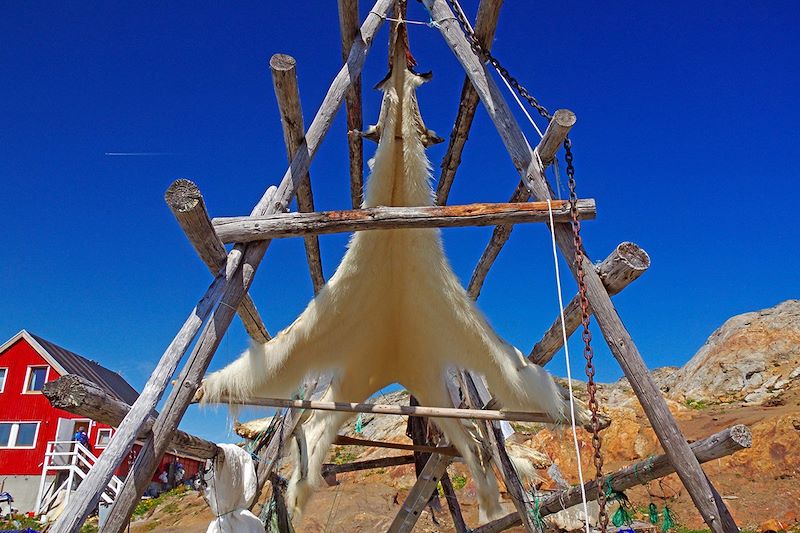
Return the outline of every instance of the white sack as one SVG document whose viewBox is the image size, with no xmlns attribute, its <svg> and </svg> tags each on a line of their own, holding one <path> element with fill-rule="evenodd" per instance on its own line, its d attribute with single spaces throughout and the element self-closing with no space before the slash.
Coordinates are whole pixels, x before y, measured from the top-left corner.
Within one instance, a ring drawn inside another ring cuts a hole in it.
<svg viewBox="0 0 800 533">
<path fill-rule="evenodd" d="M 264 527 L 258 518 L 248 510 L 249 504 L 255 496 L 257 488 L 257 479 L 253 461 L 249 453 L 234 444 L 219 444 L 220 454 L 214 461 L 213 468 L 206 479 L 207 485 L 203 495 L 216 517 L 208 526 L 207 533 L 263 533 Z"/>
</svg>

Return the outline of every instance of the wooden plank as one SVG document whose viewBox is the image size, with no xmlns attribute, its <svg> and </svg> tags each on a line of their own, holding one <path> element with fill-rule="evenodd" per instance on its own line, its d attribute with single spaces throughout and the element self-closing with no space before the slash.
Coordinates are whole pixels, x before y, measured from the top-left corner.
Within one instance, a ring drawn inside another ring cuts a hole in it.
<svg viewBox="0 0 800 533">
<path fill-rule="evenodd" d="M 305 129 L 300 101 L 296 70 L 296 62 L 293 57 L 283 54 L 274 54 L 270 60 L 270 66 L 273 82 L 274 91 L 277 99 L 288 159 L 290 163 L 303 141 Z M 321 262 L 320 250 L 318 237 L 314 235 L 305 235 L 304 240 L 305 252 L 315 294 L 320 290 L 325 283 Z M 296 197 L 299 212 L 307 213 L 315 211 L 310 176 L 307 171 L 297 186 Z"/>
<path fill-rule="evenodd" d="M 362 93 L 362 83 L 360 74 L 353 79 L 352 85 L 345 96 L 347 120 L 350 184 L 352 209 L 357 209 L 361 207 L 363 196 L 363 140 L 360 133 L 363 128 L 362 107 L 361 101 Z M 359 11 L 358 0 L 338 0 L 338 8 L 343 60 L 346 61 L 354 41 L 359 35 Z"/>
<path fill-rule="evenodd" d="M 490 269 L 503 247 L 510 237 L 514 226 L 505 224 L 496 227 L 473 272 L 466 291 L 473 299 L 477 299 Z M 549 165 L 555 158 L 558 148 L 562 145 L 570 130 L 576 122 L 576 115 L 568 110 L 562 109 L 556 111 L 535 151 L 544 165 Z M 519 183 L 509 202 L 525 202 L 529 200 L 530 193 L 523 183 Z"/>
<path fill-rule="evenodd" d="M 334 441 L 334 444 L 341 445 L 366 446 L 428 453 L 437 453 L 454 457 L 459 457 L 459 452 L 454 447 L 450 446 L 445 447 L 437 446 L 429 446 L 410 444 L 406 444 L 355 438 L 346 436 L 338 435 Z"/>
<path fill-rule="evenodd" d="M 130 410 L 130 406 L 122 401 L 109 395 L 106 391 L 94 383 L 80 376 L 69 374 L 45 384 L 41 391 L 54 407 L 114 427 L 119 425 Z M 217 444 L 179 430 L 173 436 L 169 446 L 169 450 L 201 459 L 211 459 L 217 455 L 218 449 Z M 149 416 L 145 421 L 138 437 L 145 440 L 148 436 L 155 421 L 155 416 Z"/>
<path fill-rule="evenodd" d="M 439 407 L 418 407 L 398 405 L 300 400 L 269 398 L 250 398 L 242 402 L 234 401 L 223 396 L 218 403 L 223 404 L 305 409 L 391 415 L 416 416 L 463 419 L 519 421 L 545 423 L 557 423 L 548 414 L 542 413 L 479 409 L 463 409 Z M 193 400 L 198 401 L 202 398 L 198 397 Z"/>
<path fill-rule="evenodd" d="M 588 299 L 593 308 L 599 326 L 614 356 L 620 364 L 652 425 L 655 432 L 699 512 L 714 533 L 735 533 L 724 525 L 733 521 L 727 517 L 722 521 L 719 516 L 730 513 L 721 498 L 716 498 L 699 463 L 683 437 L 658 388 L 654 382 L 632 338 L 625 328 L 588 256 L 583 254 L 583 266 Z M 514 164 L 534 198 L 541 201 L 552 196 L 541 166 L 493 79 L 468 43 L 445 0 L 423 0 L 445 39 L 465 69 L 498 131 Z M 575 252 L 570 224 L 556 223 L 554 229 L 557 244 L 576 277 Z"/>
<path fill-rule="evenodd" d="M 137 460 L 133 475 L 128 477 L 111 513 L 106 529 L 112 532 L 123 530 L 160 458 L 198 386 L 214 352 L 232 319 L 234 311 L 249 288 L 254 274 L 267 248 L 269 241 L 263 241 L 249 246 L 237 246 L 231 251 L 225 271 L 216 278 L 164 354 L 142 393 L 106 449 L 74 495 L 67 512 L 62 514 L 51 531 L 55 533 L 76 532 L 97 504 L 102 490 L 130 449 L 146 417 L 155 407 L 184 353 L 197 334 L 205 318 L 213 314 L 178 380 L 153 429 L 154 436 L 147 441 Z M 303 174 L 307 171 L 320 143 L 327 132 L 352 80 L 360 71 L 373 38 L 391 4 L 391 0 L 378 0 L 361 28 L 362 39 L 355 42 L 347 61 L 335 78 L 306 135 L 306 141 L 297 153 L 273 197 L 266 195 L 259 201 L 255 214 L 267 214 L 286 209 Z"/>
<path fill-rule="evenodd" d="M 329 463 L 323 464 L 322 471 L 323 478 L 331 474 L 335 474 L 359 471 L 410 464 L 414 463 L 414 455 L 403 455 L 401 456 L 396 456 L 352 462 L 343 464 L 331 464 Z"/>
<path fill-rule="evenodd" d="M 268 239 L 292 237 L 313 234 L 324 234 L 357 231 L 395 229 L 464 227 L 493 225 L 499 223 L 514 224 L 519 223 L 548 222 L 548 206 L 546 202 L 525 202 L 521 203 L 483 203 L 453 206 L 397 207 L 377 207 L 354 210 L 307 213 L 283 213 L 265 217 L 238 217 L 216 218 L 212 221 L 216 232 L 224 242 L 249 242 Z M 596 208 L 594 199 L 580 199 L 578 203 L 579 217 L 583 220 L 593 219 L 596 215 Z M 570 221 L 569 202 L 556 200 L 552 202 L 554 221 Z"/>
<path fill-rule="evenodd" d="M 594 267 L 610 297 L 621 291 L 645 272 L 650 267 L 650 259 L 648 254 L 636 244 L 629 242 L 623 242 L 601 263 Z M 541 340 L 536 343 L 528 357 L 530 361 L 541 366 L 549 362 L 555 354 L 563 345 L 563 338 L 561 320 L 558 316 L 543 336 Z M 579 295 L 575 295 L 565 307 L 564 312 L 564 323 L 568 337 L 578 329 L 582 321 Z M 588 311 L 592 312 L 591 305 Z"/>
<path fill-rule="evenodd" d="M 497 422 L 485 421 L 483 425 L 483 433 L 488 442 L 488 448 L 492 455 L 492 460 L 500 473 L 515 507 L 520 521 L 526 531 L 530 533 L 538 530 L 530 512 L 529 498 L 509 457 L 505 448 L 505 443 L 501 428 Z M 466 398 L 469 404 L 476 408 L 485 405 L 491 401 L 491 396 L 484 383 L 482 378 L 473 375 L 467 371 L 462 371 L 462 383 Z"/>
<path fill-rule="evenodd" d="M 454 526 L 456 533 L 467 533 L 470 531 L 465 522 L 456 493 L 446 469 L 440 480 L 445 499 L 452 518 L 453 518 Z"/>
<path fill-rule="evenodd" d="M 712 461 L 751 447 L 753 438 L 750 431 L 745 425 L 735 425 L 705 439 L 688 444 L 696 459 L 701 463 Z M 631 488 L 674 473 L 675 469 L 667 455 L 659 455 L 623 468 L 606 476 L 613 489 L 621 492 Z M 582 501 L 580 486 L 576 485 L 568 489 L 547 495 L 540 502 L 539 510 L 542 517 L 549 515 L 578 504 Z M 519 524 L 519 518 L 513 513 L 473 530 L 474 533 L 496 533 Z M 584 485 L 587 498 L 590 502 L 597 498 L 598 492 L 596 481 L 592 480 Z"/>
<path fill-rule="evenodd" d="M 430 495 L 445 472 L 448 465 L 452 461 L 452 457 L 434 453 L 430 458 L 415 484 L 407 496 L 394 520 L 387 531 L 391 533 L 407 533 L 412 531 L 421 513 L 428 502 Z"/>
<path fill-rule="evenodd" d="M 465 77 L 462 87 L 461 95 L 457 114 L 450 138 L 446 153 L 441 164 L 441 173 L 437 184 L 436 197 L 436 205 L 445 205 L 447 201 L 457 169 L 461 162 L 461 158 L 479 101 L 479 98 L 468 77 Z M 475 26 L 475 33 L 481 45 L 487 49 L 491 48 L 503 0 L 481 0 L 478 7 Z"/>
<path fill-rule="evenodd" d="M 216 276 L 225 265 L 227 260 L 227 253 L 223 244 L 214 231 L 201 193 L 197 185 L 187 179 L 178 179 L 171 184 L 165 193 L 165 200 L 170 209 L 195 250 L 212 274 Z M 237 312 L 249 336 L 258 343 L 265 343 L 271 338 L 263 320 L 259 314 L 251 297 L 247 294 L 238 308 Z"/>
</svg>

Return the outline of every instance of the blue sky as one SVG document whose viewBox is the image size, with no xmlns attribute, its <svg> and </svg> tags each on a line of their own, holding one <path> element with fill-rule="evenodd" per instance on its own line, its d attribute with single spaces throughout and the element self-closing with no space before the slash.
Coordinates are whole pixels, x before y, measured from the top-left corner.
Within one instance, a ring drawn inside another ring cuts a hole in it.
<svg viewBox="0 0 800 533">
<path fill-rule="evenodd" d="M 297 57 L 300 89 L 307 125 L 341 63 L 335 1 L 262 3 L 137 2 L 132 4 L 19 2 L 7 5 L 0 23 L 0 67 L 0 202 L 5 226 L 0 236 L 0 337 L 8 338 L 23 327 L 121 372 L 136 388 L 141 388 L 165 348 L 211 279 L 163 203 L 163 192 L 176 177 L 197 181 L 214 216 L 247 214 L 266 187 L 279 181 L 287 165 L 267 61 L 274 52 Z M 589 255 L 602 260 L 621 240 L 635 241 L 651 254 L 652 268 L 614 302 L 650 367 L 684 363 L 726 318 L 800 296 L 797 247 L 800 235 L 792 206 L 800 191 L 800 126 L 797 9 L 791 2 L 563 2 L 547 4 L 508 0 L 501 13 L 495 53 L 549 109 L 571 108 L 579 118 L 573 131 L 579 195 L 597 199 L 598 219 L 583 225 Z M 541 226 L 518 227 L 490 274 L 479 302 L 499 332 L 526 352 L 558 313 L 548 234 Z M 272 332 L 287 326 L 313 296 L 300 240 L 273 242 L 251 292 Z M 519 180 L 484 110 L 479 110 L 449 202 L 505 201 Z M 411 27 L 411 42 L 421 70 L 434 71 L 434 79 L 420 90 L 421 109 L 428 126 L 446 137 L 454 120 L 463 74 L 437 32 L 424 26 Z M 312 166 L 311 175 L 318 209 L 346 208 L 349 199 L 343 110 Z M 445 230 L 445 245 L 458 275 L 466 281 L 490 234 L 490 229 Z M 364 71 L 364 121 L 375 121 L 381 96 L 370 88 L 386 74 L 386 29 L 382 29 Z M 183 428 L 217 440 L 229 439 L 224 412 L 189 409 Z M 243 328 L 235 321 L 211 366 L 218 369 L 247 346 Z M 323 265 L 329 277 L 342 255 L 347 236 L 322 237 Z M 599 379 L 616 380 L 622 373 L 597 334 Z M 156 157 L 111 157 L 106 152 L 160 152 Z M 446 144 L 429 149 L 436 175 Z M 411 1 L 410 19 L 427 20 L 423 7 Z M 550 370 L 563 375 L 564 363 L 559 356 Z M 473 16 L 478 1 L 464 1 L 465 9 Z M 566 279 L 565 299 L 575 291 L 573 281 Z"/>
</svg>

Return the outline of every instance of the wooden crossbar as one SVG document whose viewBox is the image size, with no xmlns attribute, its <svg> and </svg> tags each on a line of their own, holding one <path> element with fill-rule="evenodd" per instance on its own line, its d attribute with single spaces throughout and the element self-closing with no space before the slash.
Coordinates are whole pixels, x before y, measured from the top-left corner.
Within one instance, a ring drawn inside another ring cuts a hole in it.
<svg viewBox="0 0 800 533">
<path fill-rule="evenodd" d="M 549 414 L 541 413 L 479 409 L 467 409 L 377 404 L 281 399 L 275 398 L 250 398 L 240 401 L 222 397 L 219 401 L 220 404 L 243 405 L 345 412 L 428 417 L 437 418 L 444 418 L 531 422 L 542 423 L 558 423 Z"/>
<path fill-rule="evenodd" d="M 510 224 L 540 222 L 548 222 L 549 215 L 547 202 L 525 202 L 521 203 L 482 203 L 452 206 L 400 207 L 378 207 L 353 210 L 306 213 L 281 213 L 266 217 L 233 217 L 215 218 L 212 222 L 219 238 L 224 242 L 250 242 L 258 240 L 369 230 L 480 226 L 493 225 L 499 223 Z M 596 208 L 594 199 L 582 199 L 577 202 L 579 218 L 583 220 L 593 219 L 596 215 Z M 567 201 L 553 200 L 551 204 L 555 221 L 566 222 L 570 220 L 569 205 Z"/>
</svg>

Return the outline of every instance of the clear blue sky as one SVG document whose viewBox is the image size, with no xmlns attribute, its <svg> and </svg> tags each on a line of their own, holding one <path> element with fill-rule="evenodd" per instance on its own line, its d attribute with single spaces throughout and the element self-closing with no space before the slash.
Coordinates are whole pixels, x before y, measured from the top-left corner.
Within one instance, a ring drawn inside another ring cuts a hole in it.
<svg viewBox="0 0 800 533">
<path fill-rule="evenodd" d="M 247 214 L 266 187 L 279 181 L 287 165 L 267 61 L 276 51 L 295 55 L 307 125 L 341 63 L 335 1 L 210 3 L 185 2 L 89 3 L 15 2 L 7 5 L 0 23 L 0 68 L 0 206 L 4 222 L 0 240 L 0 337 L 7 338 L 23 327 L 121 372 L 136 388 L 142 388 L 163 350 L 211 279 L 166 208 L 161 195 L 174 178 L 186 177 L 198 182 L 213 216 Z M 583 225 L 589 254 L 601 260 L 622 240 L 636 241 L 651 254 L 652 269 L 614 301 L 650 366 L 681 365 L 726 318 L 800 296 L 797 262 L 800 238 L 794 204 L 800 194 L 799 15 L 791 2 L 581 2 L 537 3 L 509 0 L 502 10 L 495 52 L 550 110 L 567 106 L 579 116 L 573 135 L 580 196 L 597 199 L 598 219 Z M 557 315 L 548 233 L 540 226 L 518 227 L 490 275 L 479 303 L 500 333 L 526 351 Z M 286 240 L 272 244 L 251 292 L 272 332 L 284 327 L 301 311 L 312 294 L 300 240 Z M 479 110 L 450 202 L 505 201 L 519 180 L 484 111 Z M 420 90 L 421 109 L 429 127 L 446 137 L 454 120 L 463 74 L 437 32 L 424 26 L 411 27 L 411 42 L 421 70 L 434 70 L 434 80 Z M 313 164 L 311 175 L 319 209 L 345 208 L 349 200 L 343 110 Z M 487 239 L 489 229 L 446 230 L 446 248 L 458 274 L 466 281 Z M 370 88 L 386 73 L 385 28 L 369 58 L 365 72 L 364 120 L 375 122 L 380 96 Z M 183 427 L 214 439 L 228 439 L 224 412 L 190 410 Z M 233 359 L 247 344 L 242 328 L 236 321 L 211 365 L 216 369 Z M 346 236 L 322 237 L 323 262 L 329 277 L 343 253 Z M 612 381 L 622 374 L 598 336 L 599 378 Z M 159 156 L 111 157 L 106 152 L 160 152 Z M 445 144 L 429 150 L 437 174 Z M 410 19 L 427 19 L 423 7 L 411 1 Z M 465 1 L 465 9 L 473 16 L 478 1 Z M 565 299 L 575 290 L 571 278 L 565 285 Z M 552 371 L 563 373 L 563 363 L 553 362 Z"/>
</svg>

